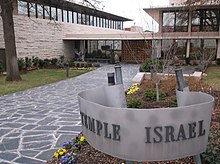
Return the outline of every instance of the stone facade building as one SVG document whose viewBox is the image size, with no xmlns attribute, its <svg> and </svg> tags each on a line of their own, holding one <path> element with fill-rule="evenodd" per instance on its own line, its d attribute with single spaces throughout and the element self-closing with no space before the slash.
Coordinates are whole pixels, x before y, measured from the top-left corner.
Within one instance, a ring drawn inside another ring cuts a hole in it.
<svg viewBox="0 0 220 164">
<path fill-rule="evenodd" d="M 42 59 L 49 58 L 58 58 L 63 55 L 66 58 L 73 58 L 76 51 L 81 51 L 86 50 L 87 54 L 100 50 L 104 54 L 114 51 L 121 54 L 122 48 L 121 38 L 128 39 L 126 34 L 130 33 L 132 38 L 136 37 L 137 32 L 127 32 L 123 31 L 123 21 L 131 21 L 130 19 L 119 16 L 83 6 L 67 1 L 50 1 L 52 2 L 41 0 L 36 1 L 34 0 L 18 0 L 14 5 L 14 18 L 16 46 L 18 58 L 31 57 L 38 57 Z M 0 59 L 5 60 L 4 48 L 3 26 L 1 18 L 0 19 Z"/>
</svg>

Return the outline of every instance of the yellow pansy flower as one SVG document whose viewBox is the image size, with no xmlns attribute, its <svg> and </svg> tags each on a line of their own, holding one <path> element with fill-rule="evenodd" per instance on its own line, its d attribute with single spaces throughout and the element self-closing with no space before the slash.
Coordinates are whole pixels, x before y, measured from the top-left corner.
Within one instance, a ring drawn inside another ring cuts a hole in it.
<svg viewBox="0 0 220 164">
<path fill-rule="evenodd" d="M 84 136 L 81 136 L 80 138 L 80 142 L 86 141 L 85 140 Z"/>
<path fill-rule="evenodd" d="M 62 156 L 64 153 L 65 152 L 60 151 L 59 154 L 60 155 Z"/>
<path fill-rule="evenodd" d="M 59 155 L 56 151 L 54 154 L 55 159 L 56 157 L 57 159 Z"/>
<path fill-rule="evenodd" d="M 67 150 L 66 149 L 62 149 L 62 150 L 65 154 Z"/>
</svg>

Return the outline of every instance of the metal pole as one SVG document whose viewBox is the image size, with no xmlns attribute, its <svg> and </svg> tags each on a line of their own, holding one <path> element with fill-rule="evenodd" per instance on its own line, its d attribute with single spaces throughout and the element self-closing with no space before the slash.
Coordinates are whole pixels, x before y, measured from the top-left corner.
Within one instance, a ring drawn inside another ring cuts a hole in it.
<svg viewBox="0 0 220 164">
<path fill-rule="evenodd" d="M 66 78 L 69 78 L 69 63 L 66 63 Z"/>
<path fill-rule="evenodd" d="M 202 164 L 200 156 L 200 154 L 194 156 L 193 157 L 195 164 Z"/>
<path fill-rule="evenodd" d="M 108 81 L 108 86 L 116 85 L 115 84 L 115 82 L 114 73 L 107 73 Z"/>
<path fill-rule="evenodd" d="M 186 86 L 183 76 L 183 74 L 182 69 L 177 69 L 175 70 L 178 87 L 178 90 L 180 91 L 184 91 L 183 90 Z M 194 156 L 193 157 L 195 164 L 202 164 L 201 161 L 200 154 Z"/>
<path fill-rule="evenodd" d="M 122 76 L 122 72 L 121 67 L 120 65 L 115 65 L 115 69 L 116 79 L 116 84 L 118 85 L 119 84 L 123 84 Z"/>
<path fill-rule="evenodd" d="M 175 70 L 178 87 L 178 90 L 180 91 L 184 91 L 182 90 L 186 87 L 185 82 L 183 76 L 183 74 L 182 69 L 177 69 Z"/>
</svg>

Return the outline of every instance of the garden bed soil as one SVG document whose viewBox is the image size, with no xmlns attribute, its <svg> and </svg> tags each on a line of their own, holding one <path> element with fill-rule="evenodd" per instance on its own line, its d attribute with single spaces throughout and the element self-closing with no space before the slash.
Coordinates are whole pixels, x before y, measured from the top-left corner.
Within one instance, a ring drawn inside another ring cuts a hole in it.
<svg viewBox="0 0 220 164">
<path fill-rule="evenodd" d="M 144 98 L 144 91 L 148 88 L 155 88 L 155 84 L 153 81 L 145 79 L 142 83 L 140 87 L 139 91 L 136 92 L 130 95 L 127 95 L 127 98 L 136 97 L 137 97 L 141 98 L 144 102 L 144 108 L 156 108 L 169 107 L 170 105 L 170 101 L 171 97 L 175 96 L 175 91 L 177 87 L 176 85 L 176 81 L 175 77 L 171 77 L 163 79 L 162 79 L 159 86 L 160 90 L 164 91 L 166 94 L 166 98 L 163 100 L 158 102 L 148 101 Z M 187 77 L 189 78 L 185 78 L 186 84 L 188 86 L 189 86 L 190 91 L 200 91 L 213 95 L 215 98 L 215 106 L 213 112 L 211 125 L 211 129 L 215 131 L 220 130 L 220 91 L 216 91 L 214 90 L 209 86 L 201 80 L 201 81 L 198 80 L 192 77 Z M 81 150 L 78 155 L 77 162 L 77 164 L 120 164 L 124 163 L 125 164 L 125 161 L 110 156 L 102 153 L 98 151 L 93 148 L 88 144 L 86 144 L 82 146 Z M 194 164 L 193 158 L 191 157 L 187 157 L 185 158 L 171 161 L 159 162 L 134 162 L 134 164 Z"/>
</svg>

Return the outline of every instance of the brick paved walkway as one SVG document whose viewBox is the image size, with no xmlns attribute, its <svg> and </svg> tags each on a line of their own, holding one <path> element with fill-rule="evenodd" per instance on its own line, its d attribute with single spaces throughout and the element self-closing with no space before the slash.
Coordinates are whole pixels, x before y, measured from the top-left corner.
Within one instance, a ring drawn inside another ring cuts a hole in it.
<svg viewBox="0 0 220 164">
<path fill-rule="evenodd" d="M 75 78 L 44 86 L 31 89 L 13 94 L 2 96 L 0 96 L 0 164 L 14 163 L 37 164 L 41 164 L 46 162 L 46 160 L 50 159 L 55 150 L 60 147 L 62 143 L 69 140 L 81 132 L 81 123 L 79 113 L 77 95 L 81 91 L 105 85 L 107 85 L 107 72 L 114 72 L 114 65 L 104 65 L 96 70 L 82 75 Z M 127 65 L 122 65 L 124 85 L 126 89 L 130 84 L 132 78 L 134 77 L 138 70 L 139 65 L 125 64 Z"/>
</svg>

